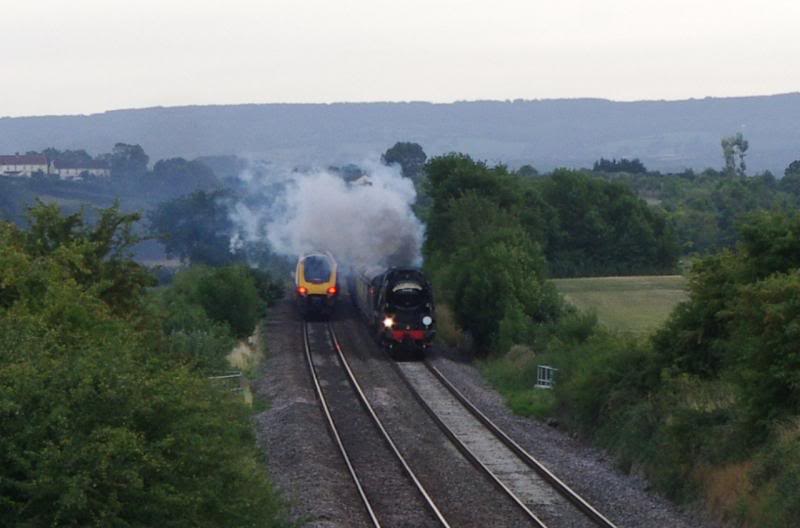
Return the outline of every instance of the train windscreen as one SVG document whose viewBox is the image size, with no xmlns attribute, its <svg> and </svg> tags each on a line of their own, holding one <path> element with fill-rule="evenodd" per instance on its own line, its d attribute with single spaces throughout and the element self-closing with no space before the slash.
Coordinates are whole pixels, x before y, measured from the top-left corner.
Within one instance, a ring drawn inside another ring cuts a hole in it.
<svg viewBox="0 0 800 528">
<path fill-rule="evenodd" d="M 387 301 L 392 305 L 401 309 L 415 309 L 425 304 L 428 300 L 428 295 L 423 286 L 417 282 L 413 281 L 401 281 L 392 286 L 387 293 Z"/>
<path fill-rule="evenodd" d="M 331 272 L 331 266 L 327 258 L 323 256 L 309 256 L 304 259 L 304 277 L 306 281 L 313 283 L 322 283 L 330 280 Z"/>
</svg>

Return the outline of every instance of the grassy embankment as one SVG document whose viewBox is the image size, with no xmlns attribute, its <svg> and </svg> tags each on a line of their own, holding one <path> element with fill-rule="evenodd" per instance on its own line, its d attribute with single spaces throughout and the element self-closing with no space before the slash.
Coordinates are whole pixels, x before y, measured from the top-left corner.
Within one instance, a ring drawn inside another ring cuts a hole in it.
<svg viewBox="0 0 800 528">
<path fill-rule="evenodd" d="M 700 500 L 718 518 L 738 522 L 742 526 L 758 526 L 765 520 L 769 526 L 783 526 L 781 520 L 793 506 L 793 491 L 788 487 L 781 489 L 764 477 L 764 468 L 781 456 L 796 452 L 800 432 L 800 422 L 794 420 L 782 427 L 773 442 L 776 447 L 768 446 L 755 455 L 736 460 L 705 461 L 690 472 L 692 482 L 682 486 L 669 482 L 677 476 L 669 469 L 674 452 L 668 452 L 662 460 L 656 456 L 639 462 L 659 490 L 680 501 Z M 579 353 L 596 354 L 598 362 L 608 362 L 607 369 L 612 370 L 619 366 L 612 353 L 604 353 L 605 349 L 613 350 L 614 343 L 627 340 L 632 344 L 646 339 L 664 323 L 677 304 L 687 298 L 685 277 L 677 276 L 621 277 L 562 279 L 553 280 L 560 293 L 582 312 L 595 314 L 600 325 L 611 331 L 610 336 L 600 337 L 596 343 L 588 342 Z M 550 363 L 551 354 L 538 355 L 528 347 L 516 346 L 503 356 L 489 358 L 481 363 L 481 368 L 487 378 L 504 396 L 510 408 L 517 414 L 545 418 L 558 413 L 558 401 L 553 391 L 534 389 L 537 363 Z M 652 442 L 623 426 L 616 432 L 613 424 L 608 429 L 601 426 L 594 439 L 612 451 L 620 467 L 629 468 L 637 462 L 620 451 L 620 446 L 633 446 L 644 451 Z M 701 400 L 708 403 L 709 387 L 718 387 L 716 383 L 695 386 L 685 380 L 681 398 L 692 406 Z M 606 371 L 592 362 L 576 362 L 568 350 L 555 351 L 565 355 L 559 359 L 575 374 L 575 365 L 580 364 L 579 370 L 587 369 L 596 375 Z M 571 403 L 593 397 L 572 385 L 560 396 Z M 602 393 L 607 391 L 607 379 L 602 375 L 588 384 Z M 565 420 L 579 429 L 587 416 L 572 416 Z M 791 480 L 784 474 L 792 472 L 787 470 L 773 480 L 785 482 Z M 673 440 L 691 438 L 692 434 L 676 435 Z M 704 429 L 699 425 L 697 436 L 702 437 Z M 755 463 L 762 469 L 754 472 Z"/>
</svg>

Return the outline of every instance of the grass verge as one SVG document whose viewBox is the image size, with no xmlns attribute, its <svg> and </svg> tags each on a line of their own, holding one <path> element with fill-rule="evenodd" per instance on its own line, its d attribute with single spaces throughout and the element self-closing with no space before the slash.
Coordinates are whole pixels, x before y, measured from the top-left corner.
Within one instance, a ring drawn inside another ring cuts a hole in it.
<svg viewBox="0 0 800 528">
<path fill-rule="evenodd" d="M 479 367 L 485 378 L 503 395 L 509 408 L 516 414 L 541 418 L 549 416 L 555 404 L 555 398 L 551 390 L 535 388 L 536 380 L 536 368 L 538 361 L 535 353 L 529 347 L 518 345 L 512 347 L 506 356 L 489 358 L 480 362 Z"/>
<path fill-rule="evenodd" d="M 600 323 L 610 329 L 636 335 L 647 335 L 660 326 L 667 318 L 676 305 L 687 298 L 685 277 L 680 276 L 635 276 L 631 277 L 608 277 L 557 279 L 553 280 L 559 292 L 572 304 L 582 311 L 595 312 Z"/>
</svg>

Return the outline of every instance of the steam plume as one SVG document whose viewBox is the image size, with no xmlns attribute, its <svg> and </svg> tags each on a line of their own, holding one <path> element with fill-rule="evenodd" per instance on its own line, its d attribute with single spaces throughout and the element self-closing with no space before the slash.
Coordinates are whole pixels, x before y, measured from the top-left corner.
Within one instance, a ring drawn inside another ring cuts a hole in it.
<svg viewBox="0 0 800 528">
<path fill-rule="evenodd" d="M 416 196 L 412 181 L 402 177 L 397 167 L 388 167 L 376 162 L 367 162 L 362 165 L 367 177 L 348 183 L 340 175 L 324 170 L 313 170 L 306 172 L 275 171 L 259 176 L 248 173 L 241 176 L 247 190 L 246 199 L 236 204 L 231 217 L 241 233 L 232 240 L 232 248 L 243 242 L 263 242 L 265 238 L 273 252 L 291 257 L 313 250 L 330 250 L 340 263 L 358 266 L 418 265 L 421 260 L 420 249 L 425 230 L 411 208 Z"/>
</svg>

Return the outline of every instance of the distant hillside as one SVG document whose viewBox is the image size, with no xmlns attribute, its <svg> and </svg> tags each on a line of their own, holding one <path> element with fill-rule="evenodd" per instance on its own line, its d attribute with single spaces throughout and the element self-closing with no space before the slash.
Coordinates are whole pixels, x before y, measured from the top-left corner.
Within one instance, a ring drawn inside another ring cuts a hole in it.
<svg viewBox="0 0 800 528">
<path fill-rule="evenodd" d="M 140 143 L 154 160 L 165 157 L 237 154 L 296 164 L 343 163 L 378 154 L 400 139 L 419 142 L 429 155 L 450 151 L 464 151 L 478 158 L 516 166 L 527 163 L 546 170 L 556 166 L 587 167 L 600 157 L 638 157 L 651 169 L 674 170 L 722 166 L 720 137 L 741 131 L 751 144 L 747 162 L 750 171 L 770 170 L 780 177 L 790 161 L 800 158 L 800 93 L 784 95 L 675 101 L 616 102 L 590 99 L 497 102 L 493 101 L 462 102 L 450 104 L 401 103 L 279 104 L 174 107 L 111 111 L 95 115 L 11 118 L 0 118 L 0 153 L 22 152 L 52 146 L 59 148 L 85 148 L 93 153 L 109 151 L 115 142 Z"/>
</svg>

